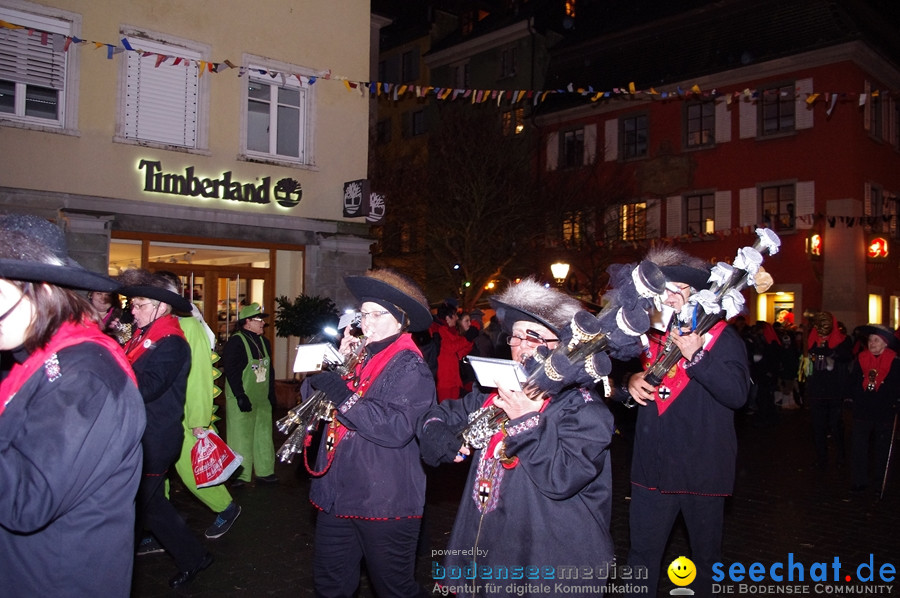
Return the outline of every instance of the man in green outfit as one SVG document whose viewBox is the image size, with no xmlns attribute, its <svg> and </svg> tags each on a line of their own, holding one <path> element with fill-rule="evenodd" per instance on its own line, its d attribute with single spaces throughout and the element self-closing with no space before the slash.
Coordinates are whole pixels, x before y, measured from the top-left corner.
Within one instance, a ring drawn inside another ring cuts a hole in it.
<svg viewBox="0 0 900 598">
<path fill-rule="evenodd" d="M 223 351 L 222 365 L 226 381 L 226 417 L 227 439 L 229 446 L 244 457 L 243 464 L 236 479 L 232 483 L 232 489 L 249 482 L 254 471 L 258 482 L 275 483 L 279 480 L 274 474 L 275 456 L 272 431 L 273 427 L 272 406 L 274 402 L 274 378 L 271 371 L 271 349 L 268 341 L 263 335 L 267 316 L 258 303 L 252 303 L 239 310 L 238 330 L 228 341 Z"/>
</svg>

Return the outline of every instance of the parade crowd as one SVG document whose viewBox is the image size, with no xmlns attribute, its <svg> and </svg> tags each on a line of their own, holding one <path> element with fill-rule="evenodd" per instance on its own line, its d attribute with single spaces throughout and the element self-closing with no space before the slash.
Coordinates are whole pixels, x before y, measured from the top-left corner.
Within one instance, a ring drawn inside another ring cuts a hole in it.
<svg viewBox="0 0 900 598">
<path fill-rule="evenodd" d="M 492 582 L 502 573 L 532 567 L 542 572 L 612 566 L 610 445 L 617 426 L 613 412 L 635 409 L 627 565 L 646 573 L 628 594 L 656 597 L 667 541 L 680 514 L 687 529 L 694 572 L 690 586 L 696 596 L 712 596 L 712 564 L 721 561 L 725 498 L 733 492 L 737 447 L 733 415 L 742 410 L 764 426 L 784 410 L 809 408 L 818 467 L 850 460 L 848 485 L 856 492 L 877 490 L 886 467 L 900 395 L 899 339 L 892 329 L 876 324 L 859 325 L 851 333 L 827 311 L 808 313 L 796 325 L 788 311 L 775 322 L 718 319 L 705 330 L 681 323 L 651 329 L 650 311 L 685 313 L 697 292 L 710 287 L 710 265 L 674 247 L 653 249 L 640 264 L 613 270 L 609 307 L 595 317 L 577 299 L 531 278 L 513 283 L 490 299 L 491 318 L 481 310 L 462 312 L 452 298 L 433 310 L 418 284 L 399 272 L 383 269 L 343 279 L 360 309 L 339 340 L 342 370 L 329 369 L 307 376 L 300 397 L 325 407 L 317 434 L 308 436 L 303 457 L 312 479 L 308 500 L 317 513 L 312 570 L 317 597 L 350 597 L 358 591 L 363 565 L 377 596 L 405 598 L 434 595 L 414 578 L 429 467 L 469 467 L 442 570 L 466 571 L 471 584 L 439 586 L 442 596 L 597 596 L 606 588 L 576 583 Z M 274 379 L 264 311 L 258 303 L 240 306 L 236 328 L 217 359 L 214 335 L 171 273 L 131 269 L 115 280 L 86 270 L 69 258 L 62 231 L 38 217 L 0 215 L 0 516 L 0 585 L 9 596 L 129 596 L 135 556 L 166 551 L 176 567 L 169 586 L 184 588 L 215 563 L 207 544 L 193 533 L 168 498 L 168 477 L 174 473 L 211 512 L 207 541 L 226 535 L 242 512 L 229 489 L 252 483 L 277 484 L 273 438 Z M 227 483 L 198 487 L 193 474 L 191 448 L 215 429 L 215 400 L 224 388 L 224 437 L 244 462 Z M 471 357 L 508 359 L 522 369 L 518 382 L 479 379 Z M 845 437 L 844 411 L 852 412 L 849 443 Z M 659 369 L 674 354 L 673 366 Z"/>
</svg>

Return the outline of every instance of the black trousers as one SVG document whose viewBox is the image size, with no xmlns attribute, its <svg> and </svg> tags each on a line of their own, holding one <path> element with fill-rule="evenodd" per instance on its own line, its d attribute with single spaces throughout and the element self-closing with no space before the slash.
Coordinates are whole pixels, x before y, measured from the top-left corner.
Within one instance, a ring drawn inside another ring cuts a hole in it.
<svg viewBox="0 0 900 598">
<path fill-rule="evenodd" d="M 205 556 L 206 550 L 165 495 L 165 473 L 146 473 L 142 476 L 138 491 L 139 520 L 145 529 L 149 530 L 174 559 L 179 571 L 186 571 L 196 568 Z"/>
<path fill-rule="evenodd" d="M 851 461 L 853 486 L 863 487 L 869 485 L 869 446 L 870 438 L 873 439 L 874 473 L 878 477 L 876 481 L 880 484 L 882 480 L 889 451 L 893 426 L 893 420 L 881 421 L 854 419 L 851 434 Z"/>
<path fill-rule="evenodd" d="M 386 520 L 371 520 L 355 518 L 342 518 L 320 512 L 317 519 L 313 568 L 316 597 L 322 598 L 348 598 L 354 595 L 359 583 L 361 563 L 365 558 L 367 573 L 377 596 L 381 598 L 414 598 L 427 595 L 415 579 L 415 562 L 421 519 L 409 518 Z"/>
<path fill-rule="evenodd" d="M 725 497 L 690 494 L 667 494 L 632 485 L 630 508 L 630 549 L 627 560 L 628 565 L 646 567 L 649 575 L 646 582 L 639 579 L 632 582 L 636 586 L 646 586 L 647 591 L 631 595 L 636 596 L 656 597 L 661 569 L 668 570 L 670 563 L 662 563 L 666 546 L 677 515 L 681 511 L 687 528 L 691 553 L 689 557 L 696 567 L 696 579 L 688 586 L 696 596 L 711 596 L 712 574 L 712 564 L 722 561 L 721 552 Z"/>
<path fill-rule="evenodd" d="M 809 403 L 811 412 L 814 444 L 816 453 L 817 463 L 821 466 L 826 465 L 828 460 L 827 437 L 830 431 L 835 445 L 836 458 L 841 461 L 845 456 L 844 424 L 842 416 L 843 404 L 843 399 L 832 399 L 810 398 Z"/>
</svg>

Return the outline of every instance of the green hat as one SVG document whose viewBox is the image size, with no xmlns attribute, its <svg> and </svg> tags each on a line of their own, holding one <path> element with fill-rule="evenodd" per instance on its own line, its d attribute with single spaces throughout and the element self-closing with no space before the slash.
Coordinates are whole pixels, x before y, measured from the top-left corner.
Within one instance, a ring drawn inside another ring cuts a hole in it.
<svg viewBox="0 0 900 598">
<path fill-rule="evenodd" d="M 255 302 L 240 309 L 239 314 L 239 319 L 242 320 L 248 319 L 256 317 L 265 318 L 269 317 L 269 314 L 263 312 L 263 310 L 259 303 Z"/>
</svg>

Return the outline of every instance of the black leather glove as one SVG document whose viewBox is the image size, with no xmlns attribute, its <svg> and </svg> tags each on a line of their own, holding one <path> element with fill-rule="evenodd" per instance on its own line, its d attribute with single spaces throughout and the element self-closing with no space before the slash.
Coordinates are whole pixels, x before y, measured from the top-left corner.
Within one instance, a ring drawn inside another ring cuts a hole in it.
<svg viewBox="0 0 900 598">
<path fill-rule="evenodd" d="M 442 463 L 448 463 L 453 461 L 462 445 L 462 441 L 445 422 L 438 420 L 432 420 L 425 425 L 419 439 L 420 453 L 424 462 L 431 466 L 436 466 Z"/>
<path fill-rule="evenodd" d="M 249 398 L 246 394 L 240 394 L 235 397 L 237 403 L 240 411 L 244 412 L 248 412 L 252 411 L 252 405 Z"/>
<path fill-rule="evenodd" d="M 335 372 L 329 371 L 325 371 L 314 375 L 309 378 L 309 383 L 312 388 L 324 392 L 327 397 L 336 407 L 342 403 L 352 394 L 343 378 Z"/>
</svg>

